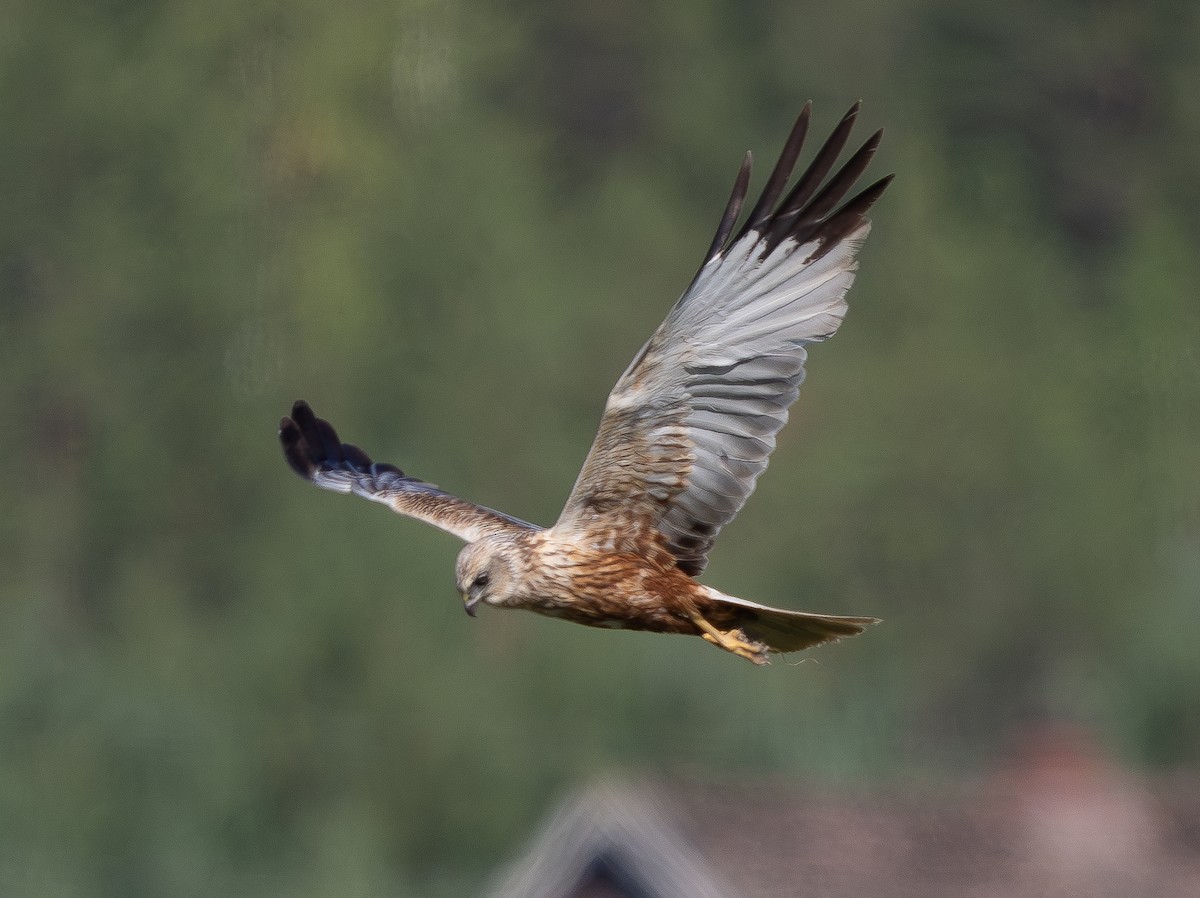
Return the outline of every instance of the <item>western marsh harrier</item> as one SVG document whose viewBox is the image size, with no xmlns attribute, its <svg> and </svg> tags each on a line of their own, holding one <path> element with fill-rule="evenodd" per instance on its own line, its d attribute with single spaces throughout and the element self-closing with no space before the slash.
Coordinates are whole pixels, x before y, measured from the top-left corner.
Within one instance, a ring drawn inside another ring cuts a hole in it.
<svg viewBox="0 0 1200 898">
<path fill-rule="evenodd" d="M 857 104 L 846 114 L 800 178 L 785 192 L 810 122 L 810 103 L 800 115 L 759 199 L 735 233 L 749 181 L 752 157 L 747 153 L 710 247 L 695 278 L 618 381 L 608 398 L 597 436 L 558 521 L 548 530 L 458 498 L 342 442 L 332 427 L 300 400 L 281 422 L 279 436 L 290 467 L 320 488 L 362 496 L 452 533 L 468 543 L 457 558 L 456 581 L 469 615 L 481 604 L 530 610 L 592 626 L 691 634 L 760 665 L 771 652 L 790 652 L 860 633 L 874 618 L 823 615 L 771 608 L 724 594 L 697 581 L 718 533 L 742 507 L 763 472 L 803 380 L 808 345 L 826 340 L 838 329 L 847 308 L 844 297 L 856 274 L 855 255 L 871 227 L 865 215 L 892 179 L 887 176 L 846 200 L 877 148 L 882 132 L 875 133 L 830 177 L 857 115 Z"/>
</svg>

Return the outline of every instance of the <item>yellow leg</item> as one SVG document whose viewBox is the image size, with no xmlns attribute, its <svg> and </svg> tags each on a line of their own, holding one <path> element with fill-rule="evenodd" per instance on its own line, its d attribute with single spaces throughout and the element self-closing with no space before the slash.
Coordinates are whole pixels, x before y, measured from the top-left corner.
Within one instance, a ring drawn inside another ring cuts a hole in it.
<svg viewBox="0 0 1200 898">
<path fill-rule="evenodd" d="M 701 631 L 702 638 L 714 645 L 759 665 L 769 664 L 768 649 L 765 644 L 748 640 L 741 630 L 722 631 L 716 628 L 697 611 L 690 610 L 687 615 Z"/>
</svg>

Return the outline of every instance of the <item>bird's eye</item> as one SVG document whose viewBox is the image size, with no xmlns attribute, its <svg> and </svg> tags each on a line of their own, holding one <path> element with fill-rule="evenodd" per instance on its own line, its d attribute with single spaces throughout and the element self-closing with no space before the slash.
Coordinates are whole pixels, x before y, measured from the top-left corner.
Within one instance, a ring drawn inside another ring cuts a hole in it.
<svg viewBox="0 0 1200 898">
<path fill-rule="evenodd" d="M 481 588 L 487 585 L 490 578 L 488 572 L 484 572 L 477 575 L 474 579 L 472 585 L 473 588 Z"/>
</svg>

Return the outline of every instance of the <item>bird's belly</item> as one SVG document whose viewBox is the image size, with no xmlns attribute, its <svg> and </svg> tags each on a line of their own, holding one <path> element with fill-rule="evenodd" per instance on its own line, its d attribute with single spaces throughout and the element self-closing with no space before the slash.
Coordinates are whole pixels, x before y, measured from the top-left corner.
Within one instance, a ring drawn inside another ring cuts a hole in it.
<svg viewBox="0 0 1200 898">
<path fill-rule="evenodd" d="M 674 608 L 674 604 L 659 596 L 643 593 L 627 593 L 619 595 L 583 595 L 556 596 L 551 599 L 530 601 L 525 607 L 540 614 L 598 628 L 690 633 L 693 629 L 685 618 Z"/>
</svg>

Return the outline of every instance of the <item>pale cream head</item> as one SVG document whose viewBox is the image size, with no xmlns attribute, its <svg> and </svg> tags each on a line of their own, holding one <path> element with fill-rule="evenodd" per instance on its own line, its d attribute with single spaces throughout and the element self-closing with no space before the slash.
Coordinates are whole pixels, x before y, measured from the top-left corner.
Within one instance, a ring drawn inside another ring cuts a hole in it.
<svg viewBox="0 0 1200 898">
<path fill-rule="evenodd" d="M 456 563 L 456 586 L 463 598 L 465 609 L 469 615 L 475 616 L 477 606 L 481 603 L 493 606 L 503 606 L 511 603 L 515 593 L 516 579 L 512 562 L 507 551 L 510 547 L 509 541 L 501 537 L 485 537 L 464 547 L 458 556 Z"/>
</svg>

